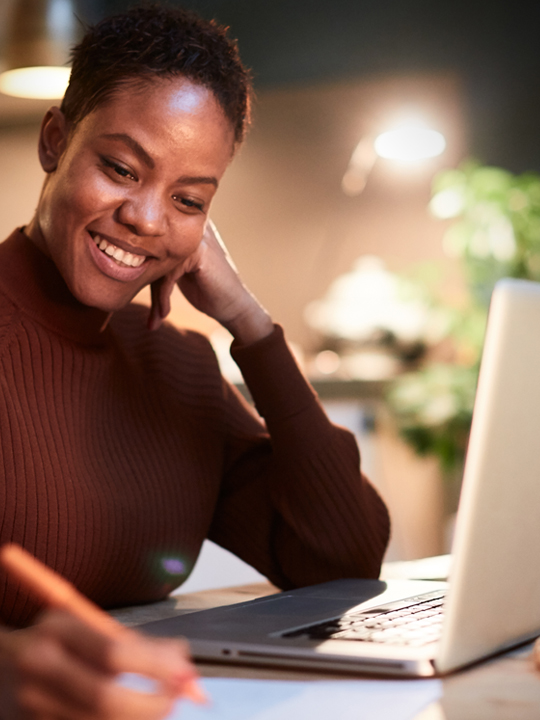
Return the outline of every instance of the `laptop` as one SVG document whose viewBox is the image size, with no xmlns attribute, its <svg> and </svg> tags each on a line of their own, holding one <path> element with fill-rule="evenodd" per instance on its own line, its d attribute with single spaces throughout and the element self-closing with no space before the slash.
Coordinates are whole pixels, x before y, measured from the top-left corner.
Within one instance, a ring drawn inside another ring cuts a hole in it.
<svg viewBox="0 0 540 720">
<path fill-rule="evenodd" d="M 540 636 L 540 388 L 540 284 L 507 278 L 497 283 L 492 298 L 455 533 L 449 582 L 394 580 L 345 579 L 280 593 L 238 604 L 191 613 L 142 625 L 140 629 L 152 635 L 186 637 L 197 660 L 383 675 L 424 677 L 442 675 Z"/>
</svg>

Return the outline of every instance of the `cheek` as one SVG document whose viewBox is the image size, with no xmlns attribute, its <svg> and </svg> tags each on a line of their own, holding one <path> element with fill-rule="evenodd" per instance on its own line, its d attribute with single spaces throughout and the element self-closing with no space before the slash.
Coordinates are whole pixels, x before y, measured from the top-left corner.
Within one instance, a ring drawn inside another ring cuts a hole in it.
<svg viewBox="0 0 540 720">
<path fill-rule="evenodd" d="M 183 216 L 187 219 L 176 223 L 171 234 L 169 247 L 171 255 L 178 261 L 183 261 L 195 253 L 200 247 L 204 230 L 206 217 L 190 216 Z"/>
<path fill-rule="evenodd" d="M 68 176 L 64 180 L 58 196 L 60 208 L 64 218 L 71 217 L 74 224 L 87 224 L 92 218 L 107 208 L 114 207 L 121 199 L 120 193 L 112 193 L 109 185 L 101 176 L 87 176 L 84 181 Z"/>
</svg>

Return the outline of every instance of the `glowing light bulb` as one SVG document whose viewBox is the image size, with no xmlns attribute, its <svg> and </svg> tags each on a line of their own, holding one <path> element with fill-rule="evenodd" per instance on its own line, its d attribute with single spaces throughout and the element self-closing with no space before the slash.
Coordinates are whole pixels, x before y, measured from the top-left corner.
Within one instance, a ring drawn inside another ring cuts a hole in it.
<svg viewBox="0 0 540 720">
<path fill-rule="evenodd" d="M 69 82 L 70 68 L 46 66 L 39 66 L 35 67 L 19 68 L 6 71 L 0 75 L 0 92 L 16 97 L 42 99 L 49 99 L 62 98 Z"/>
<path fill-rule="evenodd" d="M 406 163 L 414 163 L 440 155 L 446 149 L 446 142 L 444 136 L 439 132 L 419 124 L 406 124 L 381 134 L 375 139 L 374 146 L 376 152 L 380 157 Z"/>
</svg>

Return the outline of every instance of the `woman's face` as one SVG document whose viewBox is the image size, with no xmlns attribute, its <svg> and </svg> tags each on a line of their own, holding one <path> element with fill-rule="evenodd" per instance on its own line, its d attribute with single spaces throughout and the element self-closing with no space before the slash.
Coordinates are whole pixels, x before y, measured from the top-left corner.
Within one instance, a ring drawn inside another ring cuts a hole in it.
<svg viewBox="0 0 540 720">
<path fill-rule="evenodd" d="M 84 304 L 111 312 L 127 304 L 142 287 L 176 270 L 199 247 L 212 198 L 232 155 L 234 136 L 233 130 L 212 92 L 183 78 L 151 80 L 142 87 L 123 86 L 112 98 L 85 117 L 71 132 L 59 110 L 50 111 L 44 122 L 40 144 L 40 158 L 47 175 L 36 216 L 25 232 L 53 259 L 73 294 Z"/>
</svg>

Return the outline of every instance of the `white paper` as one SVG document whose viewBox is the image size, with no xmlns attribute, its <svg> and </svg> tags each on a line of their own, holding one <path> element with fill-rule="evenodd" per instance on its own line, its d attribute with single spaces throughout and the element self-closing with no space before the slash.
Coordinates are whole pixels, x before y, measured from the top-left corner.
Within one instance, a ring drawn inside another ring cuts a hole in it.
<svg viewBox="0 0 540 720">
<path fill-rule="evenodd" d="M 365 680 L 293 681 L 217 678 L 202 678 L 198 681 L 211 700 L 208 706 L 195 705 L 187 700 L 179 700 L 166 720 L 399 720 L 411 720 L 422 710 L 442 696 L 442 685 L 440 680 Z M 131 678 L 123 683 L 141 691 L 150 690 L 144 679 Z"/>
<path fill-rule="evenodd" d="M 448 554 L 438 556 L 423 558 L 415 560 L 403 561 L 395 561 L 382 564 L 381 579 L 407 579 L 430 580 L 448 580 L 450 574 L 452 562 L 452 554 Z"/>
</svg>

